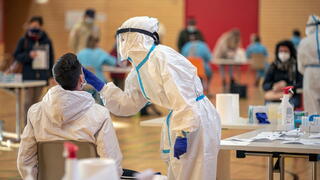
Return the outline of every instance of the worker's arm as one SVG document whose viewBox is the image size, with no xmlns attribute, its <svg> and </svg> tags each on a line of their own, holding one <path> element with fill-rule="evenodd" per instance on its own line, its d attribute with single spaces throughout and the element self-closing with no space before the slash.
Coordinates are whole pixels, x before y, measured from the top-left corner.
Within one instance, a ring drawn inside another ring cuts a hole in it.
<svg viewBox="0 0 320 180">
<path fill-rule="evenodd" d="M 30 112 L 32 112 L 32 108 L 31 107 L 28 113 L 28 121 L 26 126 L 21 137 L 21 141 L 18 154 L 17 161 L 17 167 L 20 174 L 23 179 L 25 178 L 27 174 L 26 167 L 28 167 L 32 168 L 32 176 L 33 176 L 35 180 L 37 177 L 38 167 L 37 150 L 37 146 L 33 128 L 31 123 L 29 117 Z"/>
<path fill-rule="evenodd" d="M 106 107 L 114 114 L 118 116 L 130 116 L 135 114 L 141 110 L 147 103 L 147 101 L 142 94 L 139 86 L 138 83 L 137 77 L 135 72 L 131 72 L 128 76 L 125 83 L 125 87 L 124 91 L 122 90 L 111 82 L 111 83 L 106 84 L 100 92 L 106 101 Z"/>
<path fill-rule="evenodd" d="M 103 117 L 105 117 L 105 119 L 102 124 L 100 129 L 96 135 L 96 138 L 97 152 L 101 159 L 102 158 L 109 158 L 114 160 L 118 169 L 118 172 L 120 176 L 122 173 L 121 160 L 122 162 L 122 153 L 121 153 L 118 141 L 112 122 L 112 120 L 108 111 L 104 109 L 103 115 L 104 113 Z"/>
</svg>

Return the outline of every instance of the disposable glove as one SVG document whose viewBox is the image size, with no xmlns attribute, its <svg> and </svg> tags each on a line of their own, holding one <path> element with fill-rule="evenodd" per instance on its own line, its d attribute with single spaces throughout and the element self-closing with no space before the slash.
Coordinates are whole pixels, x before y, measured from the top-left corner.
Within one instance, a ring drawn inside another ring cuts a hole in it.
<svg viewBox="0 0 320 180">
<path fill-rule="evenodd" d="M 83 70 L 85 78 L 85 79 L 87 82 L 89 84 L 95 88 L 96 90 L 100 92 L 103 87 L 105 83 L 102 81 L 91 72 L 85 68 L 83 66 Z"/>
<path fill-rule="evenodd" d="M 174 147 L 174 157 L 177 157 L 175 158 L 180 159 L 180 156 L 184 154 L 185 152 L 186 154 L 187 148 L 187 138 L 185 137 L 177 137 Z"/>
</svg>

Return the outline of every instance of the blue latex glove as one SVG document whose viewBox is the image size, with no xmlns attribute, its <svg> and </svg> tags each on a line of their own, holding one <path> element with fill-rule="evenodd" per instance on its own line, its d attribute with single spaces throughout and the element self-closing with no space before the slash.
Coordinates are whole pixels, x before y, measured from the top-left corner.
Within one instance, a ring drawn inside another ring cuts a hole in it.
<svg viewBox="0 0 320 180">
<path fill-rule="evenodd" d="M 185 152 L 186 154 L 187 148 L 187 138 L 183 137 L 177 137 L 174 147 L 174 157 L 177 157 L 175 158 L 180 159 L 180 156 L 184 154 Z"/>
<path fill-rule="evenodd" d="M 270 124 L 269 120 L 268 122 L 268 117 L 266 113 L 256 113 L 256 117 L 258 120 L 260 125 L 261 124 Z"/>
<path fill-rule="evenodd" d="M 85 80 L 86 80 L 88 84 L 92 85 L 96 90 L 100 92 L 100 91 L 103 87 L 105 83 L 102 81 L 91 72 L 85 68 L 83 66 L 84 77 L 85 75 Z"/>
</svg>

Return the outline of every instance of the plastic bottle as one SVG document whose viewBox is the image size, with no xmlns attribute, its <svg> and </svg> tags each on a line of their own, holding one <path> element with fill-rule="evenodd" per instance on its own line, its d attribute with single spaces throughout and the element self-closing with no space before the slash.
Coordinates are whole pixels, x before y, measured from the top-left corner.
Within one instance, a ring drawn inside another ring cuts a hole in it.
<svg viewBox="0 0 320 180">
<path fill-rule="evenodd" d="M 75 145 L 69 142 L 65 142 L 64 145 L 64 154 L 63 154 L 66 159 L 65 162 L 65 173 L 63 178 L 61 179 L 64 180 L 79 180 L 78 175 L 78 163 L 76 153 L 78 151 L 78 147 Z"/>
<path fill-rule="evenodd" d="M 280 109 L 282 126 L 286 129 L 284 130 L 292 130 L 294 127 L 294 109 L 293 105 L 289 102 L 290 96 L 290 91 L 293 95 L 292 87 L 293 89 L 293 86 L 290 86 L 283 88 L 284 94 L 282 98 L 281 99 Z"/>
</svg>

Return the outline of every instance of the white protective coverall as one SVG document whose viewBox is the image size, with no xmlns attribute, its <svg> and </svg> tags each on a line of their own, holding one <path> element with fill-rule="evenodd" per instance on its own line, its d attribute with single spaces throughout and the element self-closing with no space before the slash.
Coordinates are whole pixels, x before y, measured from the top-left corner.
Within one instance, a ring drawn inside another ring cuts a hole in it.
<svg viewBox="0 0 320 180">
<path fill-rule="evenodd" d="M 97 145 L 97 151 L 99 156 L 101 157 L 114 159 L 118 168 L 119 176 L 122 174 L 121 162 L 122 156 L 114 129 L 112 123 L 109 112 L 106 108 L 100 105 L 96 104 L 90 93 L 83 91 L 71 91 L 65 90 L 59 85 L 51 88 L 39 103 L 34 104 L 28 111 L 27 124 L 23 132 L 17 160 L 18 169 L 23 179 L 26 175 L 26 172 L 24 168 L 28 166 L 32 166 L 32 172 L 34 179 L 37 179 L 37 142 L 61 140 L 70 140 L 91 142 Z"/>
<path fill-rule="evenodd" d="M 310 114 L 320 114 L 320 86 L 319 82 L 320 74 L 320 34 L 319 30 L 320 26 L 320 21 L 319 17 L 311 15 L 308 20 L 306 30 L 306 34 L 307 36 L 303 39 L 299 45 L 298 52 L 298 69 L 300 73 L 304 75 L 303 82 L 303 94 L 304 106 L 305 110 Z"/>
<path fill-rule="evenodd" d="M 163 123 L 161 145 L 162 158 L 169 164 L 168 173 L 169 179 L 184 180 L 207 180 L 216 178 L 217 155 L 219 150 L 221 133 L 220 122 L 220 118 L 215 108 L 207 97 L 203 96 L 203 89 L 200 80 L 197 75 L 196 69 L 186 58 L 167 46 L 161 45 L 154 45 L 154 39 L 142 33 L 132 32 L 122 33 L 121 42 L 119 47 L 120 55 L 128 57 L 132 60 L 133 67 L 125 82 L 125 90 L 123 91 L 111 82 L 104 86 L 100 92 L 106 98 L 106 105 L 110 111 L 116 115 L 123 116 L 134 115 L 148 102 L 167 108 L 170 112 L 167 118 Z M 158 31 L 158 19 L 147 17 L 135 17 L 124 22 L 120 29 L 129 28 L 136 28 L 145 30 L 152 33 Z M 187 137 L 188 142 L 187 147 L 187 152 L 180 157 L 180 160 L 174 157 L 174 145 L 176 137 L 183 131 L 188 132 Z"/>
</svg>

